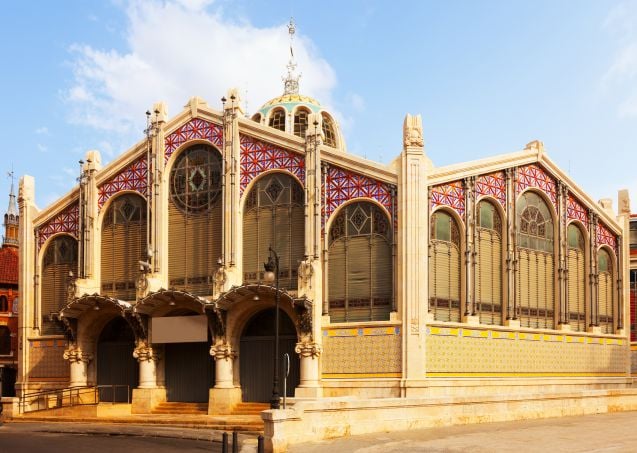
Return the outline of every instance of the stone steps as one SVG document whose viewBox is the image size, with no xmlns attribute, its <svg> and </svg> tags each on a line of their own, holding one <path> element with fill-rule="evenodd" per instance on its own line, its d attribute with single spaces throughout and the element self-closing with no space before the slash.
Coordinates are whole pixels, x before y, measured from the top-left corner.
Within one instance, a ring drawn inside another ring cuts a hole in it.
<svg viewBox="0 0 637 453">
<path fill-rule="evenodd" d="M 151 414 L 172 414 L 177 415 L 182 414 L 203 415 L 207 415 L 208 409 L 208 403 L 198 403 L 176 402 L 161 402 L 151 412 Z"/>
<path fill-rule="evenodd" d="M 233 409 L 231 413 L 233 415 L 259 415 L 262 411 L 270 409 L 269 403 L 245 403 L 243 402 L 236 405 Z"/>
</svg>

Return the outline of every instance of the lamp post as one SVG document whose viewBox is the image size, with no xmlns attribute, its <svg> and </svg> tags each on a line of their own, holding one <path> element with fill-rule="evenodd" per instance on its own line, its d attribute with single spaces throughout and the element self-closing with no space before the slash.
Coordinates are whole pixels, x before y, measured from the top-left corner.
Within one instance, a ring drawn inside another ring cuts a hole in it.
<svg viewBox="0 0 637 453">
<path fill-rule="evenodd" d="M 280 409 L 279 382 L 279 366 L 278 362 L 279 354 L 279 272 L 279 255 L 269 246 L 269 253 L 268 262 L 264 264 L 265 273 L 264 276 L 264 280 L 270 284 L 275 283 L 275 336 L 274 359 L 274 366 L 273 385 L 272 396 L 270 402 L 270 409 Z"/>
</svg>

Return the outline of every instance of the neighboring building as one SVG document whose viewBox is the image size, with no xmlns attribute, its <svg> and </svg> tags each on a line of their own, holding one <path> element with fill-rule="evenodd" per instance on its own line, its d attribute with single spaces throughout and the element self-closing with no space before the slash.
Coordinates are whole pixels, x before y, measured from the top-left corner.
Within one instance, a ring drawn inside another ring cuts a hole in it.
<svg viewBox="0 0 637 453">
<path fill-rule="evenodd" d="M 161 102 L 149 116 L 148 136 L 103 168 L 98 151 L 88 151 L 77 187 L 45 209 L 36 209 L 34 179 L 25 175 L 20 182 L 22 330 L 18 386 L 21 393 L 72 386 L 128 385 L 132 390 L 133 411 L 146 412 L 160 400 L 209 402 L 209 412 L 224 413 L 241 401 L 267 401 L 271 394 L 275 298 L 281 302 L 281 352 L 291 355 L 290 396 L 312 398 L 334 396 L 387 397 L 470 394 L 474 392 L 538 392 L 545 388 L 617 388 L 631 386 L 628 327 L 626 216 L 616 216 L 608 199 L 598 205 L 546 155 L 542 143 L 534 140 L 519 152 L 436 168 L 425 154 L 420 117 L 407 115 L 401 137 L 402 151 L 389 166 L 348 154 L 338 123 L 316 100 L 298 94 L 298 79 L 289 71 L 284 94 L 265 104 L 252 118 L 245 118 L 237 90 L 231 90 L 218 111 L 196 96 L 170 120 Z M 280 256 L 279 291 L 264 281 L 264 262 L 268 261 L 270 245 Z"/>
<path fill-rule="evenodd" d="M 15 383 L 18 361 L 18 310 L 19 306 L 18 293 L 18 232 L 19 218 L 12 182 L 8 209 L 4 217 L 4 224 L 5 232 L 0 253 L 0 396 L 15 396 Z"/>
<path fill-rule="evenodd" d="M 632 371 L 633 375 L 637 375 L 637 290 L 637 214 L 632 214 L 630 217 L 629 233 L 630 255 L 630 315 L 631 323 L 630 327 L 631 331 L 631 349 L 633 358 L 632 359 Z"/>
</svg>

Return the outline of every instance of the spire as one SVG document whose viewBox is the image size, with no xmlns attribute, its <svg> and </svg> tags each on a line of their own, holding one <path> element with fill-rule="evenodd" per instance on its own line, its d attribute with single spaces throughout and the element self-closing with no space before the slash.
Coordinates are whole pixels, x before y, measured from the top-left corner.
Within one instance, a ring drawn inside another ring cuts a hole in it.
<svg viewBox="0 0 637 453">
<path fill-rule="evenodd" d="M 19 220 L 18 211 L 16 205 L 16 199 L 14 191 L 14 174 L 13 170 L 7 174 L 11 179 L 11 186 L 9 198 L 9 205 L 6 213 L 4 217 L 5 223 L 4 221 L 5 232 L 2 246 L 18 247 L 18 230 Z"/>
<path fill-rule="evenodd" d="M 300 74 L 296 75 L 296 68 L 297 64 L 295 63 L 293 51 L 293 40 L 296 29 L 294 20 L 292 17 L 288 25 L 287 24 L 290 42 L 290 58 L 287 65 L 287 75 L 283 77 L 284 85 L 284 95 L 297 94 L 299 93 L 299 80 L 301 76 Z"/>
<path fill-rule="evenodd" d="M 14 174 L 13 170 L 10 172 L 8 172 L 8 175 L 11 179 L 11 185 L 9 199 L 9 205 L 7 210 L 7 214 L 10 215 L 17 216 L 18 214 L 16 202 L 16 197 L 14 191 Z"/>
</svg>

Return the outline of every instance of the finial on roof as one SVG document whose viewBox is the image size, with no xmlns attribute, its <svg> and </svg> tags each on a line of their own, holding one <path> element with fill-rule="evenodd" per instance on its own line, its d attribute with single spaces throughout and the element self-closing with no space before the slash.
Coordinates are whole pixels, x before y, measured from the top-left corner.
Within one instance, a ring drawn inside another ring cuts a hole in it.
<svg viewBox="0 0 637 453">
<path fill-rule="evenodd" d="M 289 23 L 287 26 L 290 39 L 290 58 L 288 62 L 287 69 L 287 75 L 283 77 L 284 85 L 284 95 L 297 94 L 299 93 L 299 80 L 301 75 L 295 72 L 297 66 L 294 60 L 293 47 L 293 41 L 294 35 L 296 31 L 295 23 L 293 18 L 291 18 Z"/>
</svg>

